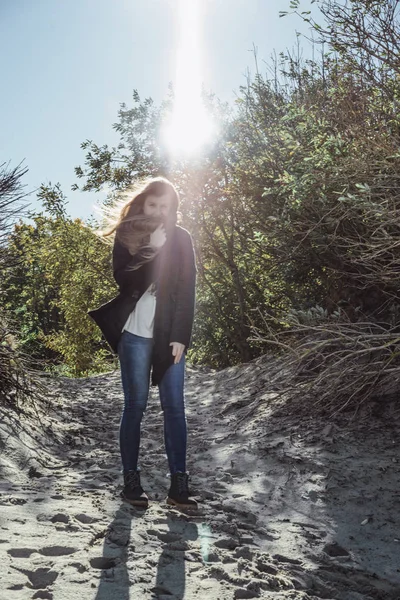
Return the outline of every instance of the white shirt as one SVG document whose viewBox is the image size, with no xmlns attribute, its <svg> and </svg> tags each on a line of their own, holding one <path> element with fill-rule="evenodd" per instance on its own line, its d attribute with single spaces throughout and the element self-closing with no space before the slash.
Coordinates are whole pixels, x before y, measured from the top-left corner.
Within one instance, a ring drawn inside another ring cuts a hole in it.
<svg viewBox="0 0 400 600">
<path fill-rule="evenodd" d="M 125 330 L 131 333 L 142 337 L 149 338 L 153 338 L 154 319 L 156 307 L 156 297 L 154 284 L 151 284 L 144 294 L 141 297 L 138 301 L 134 310 L 130 314 L 122 330 L 123 332 Z"/>
</svg>

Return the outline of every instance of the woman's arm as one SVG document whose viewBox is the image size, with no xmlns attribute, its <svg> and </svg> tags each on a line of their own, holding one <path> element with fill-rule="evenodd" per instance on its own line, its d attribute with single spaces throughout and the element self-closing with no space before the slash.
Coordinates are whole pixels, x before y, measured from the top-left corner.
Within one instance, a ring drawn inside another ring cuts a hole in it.
<svg viewBox="0 0 400 600">
<path fill-rule="evenodd" d="M 180 272 L 176 293 L 176 303 L 171 332 L 170 337 L 170 344 L 178 342 L 187 348 L 189 347 L 194 318 L 195 300 L 196 268 L 194 249 L 190 234 L 184 230 L 184 234 L 180 248 L 179 264 Z"/>
</svg>

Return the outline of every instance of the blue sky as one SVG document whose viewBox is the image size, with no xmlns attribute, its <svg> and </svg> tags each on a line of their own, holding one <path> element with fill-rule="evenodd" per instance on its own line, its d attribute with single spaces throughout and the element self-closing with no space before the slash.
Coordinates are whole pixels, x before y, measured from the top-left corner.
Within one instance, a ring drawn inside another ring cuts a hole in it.
<svg viewBox="0 0 400 600">
<path fill-rule="evenodd" d="M 24 180 L 27 191 L 33 191 L 42 183 L 60 183 L 69 202 L 68 211 L 73 217 L 88 217 L 99 194 L 71 192 L 70 187 L 75 182 L 74 167 L 83 163 L 84 154 L 80 147 L 82 140 L 91 139 L 99 144 L 114 144 L 118 141 L 111 125 L 116 121 L 119 104 L 125 101 L 129 106 L 133 88 L 137 89 L 141 97 L 151 97 L 158 103 L 166 96 L 169 83 L 174 82 L 179 40 L 178 13 L 179 0 L 0 0 L 0 49 L 3 92 L 0 97 L 0 162 L 11 161 L 11 167 L 24 160 L 29 171 Z M 240 85 L 244 84 L 247 68 L 253 69 L 252 47 L 257 45 L 259 62 L 262 71 L 273 53 L 293 48 L 296 42 L 296 30 L 308 34 L 308 28 L 295 16 L 279 18 L 279 11 L 288 9 L 289 0 L 201 0 L 202 14 L 199 24 L 202 70 L 201 76 L 204 86 L 223 100 L 232 101 Z M 310 9 L 310 0 L 302 0 L 302 10 Z M 34 193 L 30 196 L 32 207 L 37 206 Z"/>
</svg>

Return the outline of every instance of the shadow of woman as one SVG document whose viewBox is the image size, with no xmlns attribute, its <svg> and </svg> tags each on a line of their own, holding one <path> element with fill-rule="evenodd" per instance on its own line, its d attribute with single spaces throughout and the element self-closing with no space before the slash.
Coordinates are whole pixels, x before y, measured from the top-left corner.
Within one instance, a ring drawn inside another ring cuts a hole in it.
<svg viewBox="0 0 400 600">
<path fill-rule="evenodd" d="M 185 552 L 188 548 L 187 541 L 197 539 L 198 535 L 198 528 L 196 523 L 190 522 L 188 517 L 183 514 L 168 514 L 167 519 L 169 531 L 158 534 L 158 538 L 164 543 L 163 549 L 159 559 L 157 567 L 156 584 L 152 591 L 155 598 L 163 598 L 164 596 L 176 600 L 184 599 L 186 582 L 185 577 Z"/>
<path fill-rule="evenodd" d="M 134 575 L 134 573 L 129 573 L 127 564 L 128 558 L 128 551 L 131 534 L 132 521 L 137 517 L 139 518 L 144 514 L 143 510 L 134 509 L 124 501 L 118 509 L 113 520 L 109 526 L 105 537 L 102 556 L 93 558 L 89 561 L 93 569 L 101 569 L 100 583 L 94 600 L 110 600 L 114 598 L 120 600 L 129 600 L 129 589 L 132 584 L 130 580 Z"/>
</svg>

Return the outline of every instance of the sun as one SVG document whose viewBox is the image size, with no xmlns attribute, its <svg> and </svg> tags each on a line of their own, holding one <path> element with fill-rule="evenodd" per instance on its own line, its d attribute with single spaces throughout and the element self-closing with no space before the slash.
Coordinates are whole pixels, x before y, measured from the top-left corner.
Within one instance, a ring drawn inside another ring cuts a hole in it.
<svg viewBox="0 0 400 600">
<path fill-rule="evenodd" d="M 205 143 L 210 141 L 215 131 L 215 126 L 212 119 L 207 110 L 202 98 L 202 79 L 201 46 L 199 32 L 201 23 L 200 0 L 178 0 L 178 24 L 179 34 L 176 64 L 176 73 L 174 85 L 174 101 L 172 113 L 163 126 L 162 138 L 170 153 L 178 155 L 190 155 L 196 153 Z"/>
<path fill-rule="evenodd" d="M 204 106 L 201 102 L 194 103 L 195 98 L 187 96 L 187 100 L 182 102 L 176 102 L 172 115 L 166 122 L 163 129 L 163 140 L 168 149 L 172 154 L 181 155 L 189 155 L 194 154 L 202 148 L 205 144 L 211 140 L 215 131 L 215 127 Z"/>
</svg>

